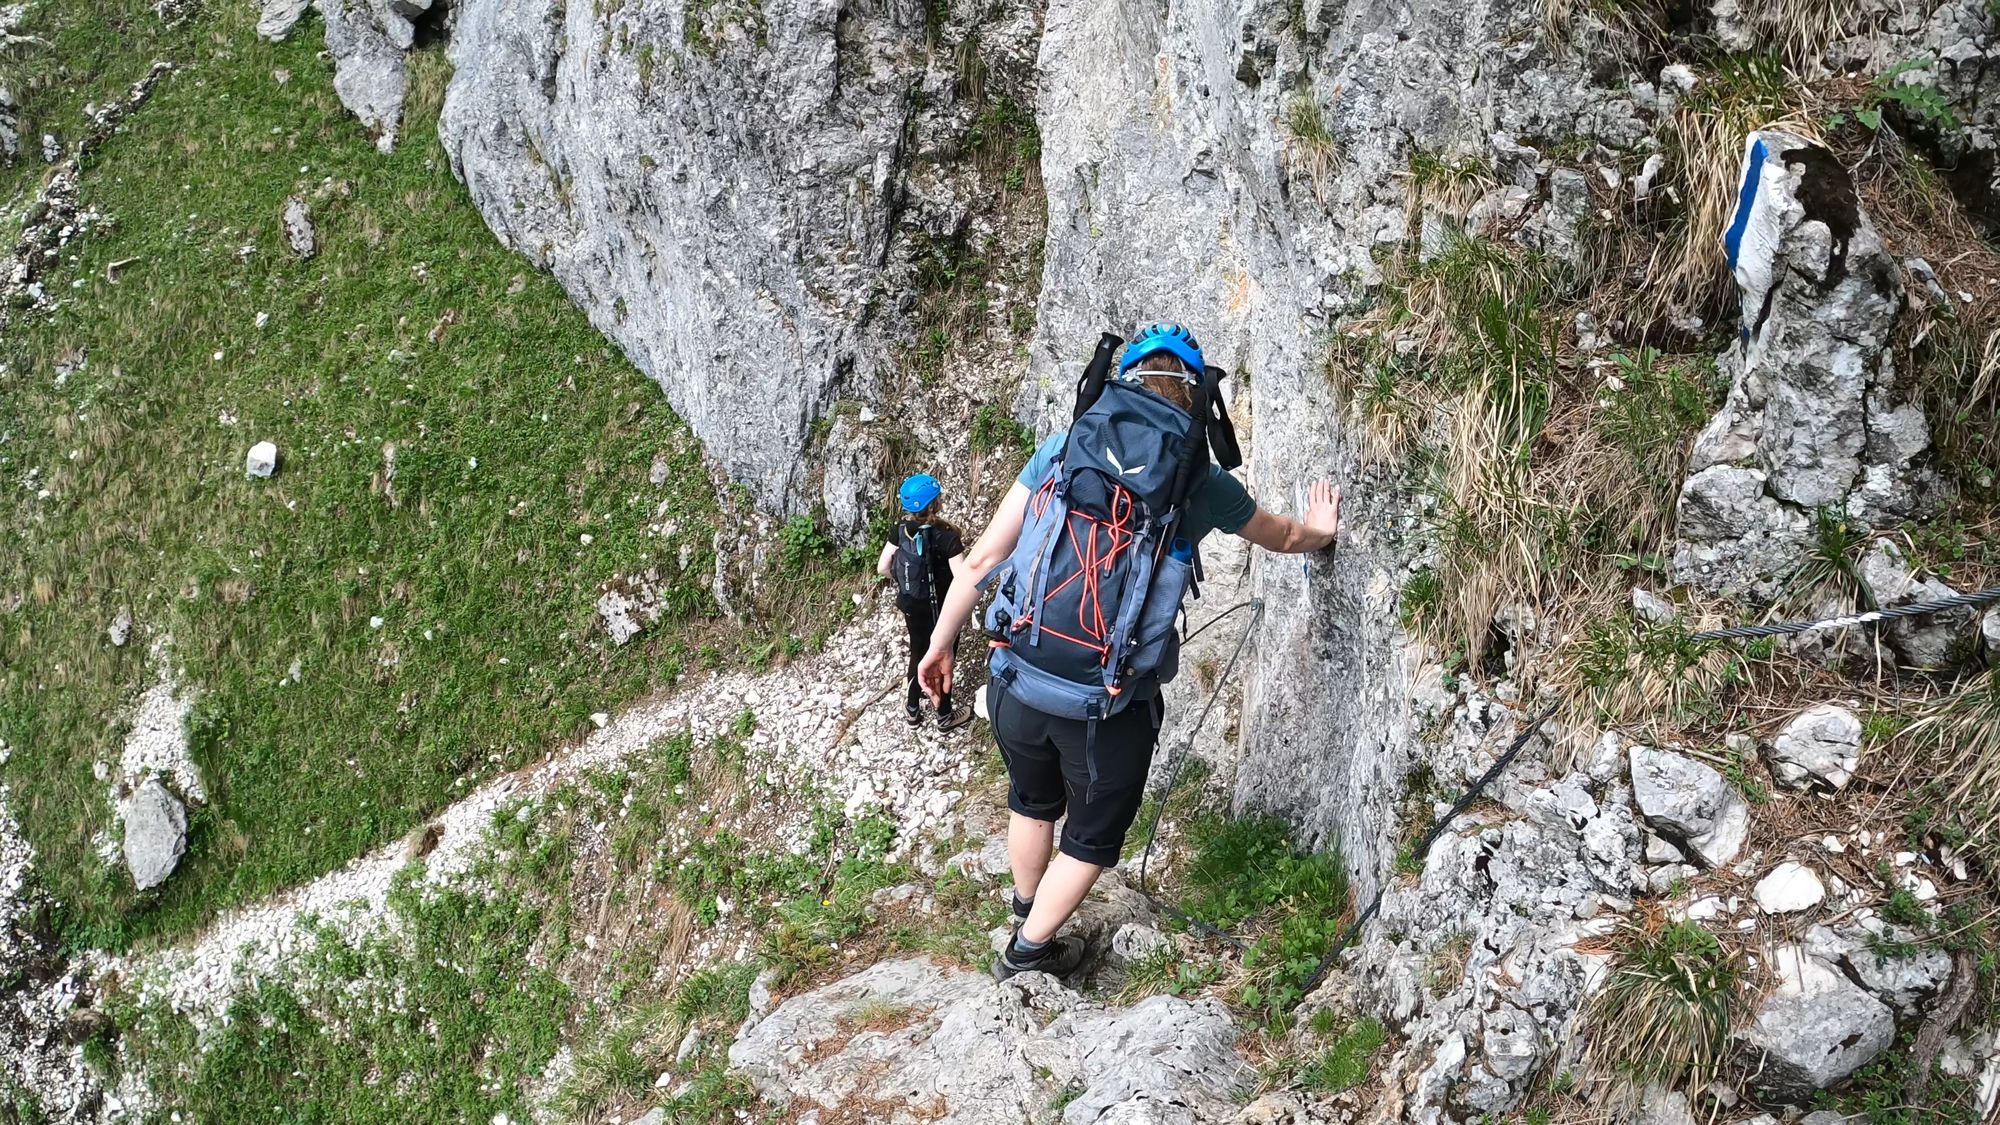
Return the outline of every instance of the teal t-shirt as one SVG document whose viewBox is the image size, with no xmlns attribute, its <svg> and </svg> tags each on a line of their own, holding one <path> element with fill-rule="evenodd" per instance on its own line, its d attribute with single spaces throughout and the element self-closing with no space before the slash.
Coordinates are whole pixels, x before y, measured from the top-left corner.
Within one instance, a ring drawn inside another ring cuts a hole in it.
<svg viewBox="0 0 2000 1125">
<path fill-rule="evenodd" d="M 1257 511 L 1256 504 L 1243 485 L 1218 466 L 1210 463 L 1206 480 L 1195 486 L 1188 500 L 1184 537 L 1196 546 L 1210 531 L 1217 530 L 1230 534 L 1238 532 Z M 1030 490 L 1039 487 L 1047 477 L 1051 466 L 1062 455 L 1068 432 L 1062 430 L 1043 441 L 1017 479 Z"/>
</svg>

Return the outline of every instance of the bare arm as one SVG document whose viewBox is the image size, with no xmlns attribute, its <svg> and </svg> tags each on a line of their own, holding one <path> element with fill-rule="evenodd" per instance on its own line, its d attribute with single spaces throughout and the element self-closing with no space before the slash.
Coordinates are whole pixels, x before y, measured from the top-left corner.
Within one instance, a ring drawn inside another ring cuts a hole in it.
<svg viewBox="0 0 2000 1125">
<path fill-rule="evenodd" d="M 953 559 L 954 582 L 941 607 L 928 651 L 918 671 L 919 680 L 934 702 L 951 690 L 954 669 L 952 665 L 954 644 L 980 595 L 979 584 L 1011 554 L 1019 538 L 1030 493 L 1027 488 L 1016 481 L 971 551 Z"/>
<path fill-rule="evenodd" d="M 879 556 L 876 571 L 881 577 L 890 578 L 892 573 L 891 568 L 897 549 L 895 543 L 891 542 L 885 544 Z"/>
<path fill-rule="evenodd" d="M 1324 549 L 1333 543 L 1339 524 L 1340 491 L 1326 481 L 1317 481 L 1310 488 L 1308 508 L 1303 521 L 1275 515 L 1260 508 L 1237 532 L 1239 536 L 1258 546 L 1277 553 L 1308 553 Z"/>
</svg>

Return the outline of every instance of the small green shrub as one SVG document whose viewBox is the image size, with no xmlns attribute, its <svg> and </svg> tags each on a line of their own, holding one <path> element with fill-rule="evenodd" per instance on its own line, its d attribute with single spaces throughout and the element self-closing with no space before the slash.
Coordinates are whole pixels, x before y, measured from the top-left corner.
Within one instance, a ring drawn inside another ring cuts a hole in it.
<svg viewBox="0 0 2000 1125">
<path fill-rule="evenodd" d="M 1934 88 L 1902 81 L 1902 76 L 1913 71 L 1928 69 L 1936 63 L 1927 59 L 1909 59 L 1896 64 L 1872 80 L 1851 115 L 1853 120 L 1873 133 L 1883 127 L 1885 107 L 1894 107 L 1901 112 L 1904 120 L 1945 135 L 1956 132 L 1961 124 L 1951 107 Z M 1837 128 L 1848 120 L 1848 114 L 1835 113 L 1828 123 Z"/>
<path fill-rule="evenodd" d="M 808 514 L 798 514 L 789 518 L 780 529 L 779 565 L 788 572 L 797 573 L 812 563 L 831 555 L 834 545 L 822 529 L 818 520 Z"/>
<path fill-rule="evenodd" d="M 980 406 L 975 413 L 971 433 L 973 447 L 983 451 L 1010 449 L 1025 458 L 1034 453 L 1035 445 L 1033 431 L 1003 411 L 989 404 Z"/>
<path fill-rule="evenodd" d="M 1880 909 L 1880 915 L 1885 921 L 1898 926 L 1927 931 L 1935 921 L 1932 914 L 1923 906 L 1910 889 L 1898 886 Z"/>
</svg>

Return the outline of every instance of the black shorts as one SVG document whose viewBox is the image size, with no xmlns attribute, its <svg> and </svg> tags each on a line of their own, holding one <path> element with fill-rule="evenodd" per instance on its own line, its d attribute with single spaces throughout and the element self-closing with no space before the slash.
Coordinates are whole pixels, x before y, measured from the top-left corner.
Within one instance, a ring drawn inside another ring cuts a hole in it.
<svg viewBox="0 0 2000 1125">
<path fill-rule="evenodd" d="M 1010 777 L 1009 809 L 1023 816 L 1053 822 L 1068 814 L 1059 844 L 1062 852 L 1078 861 L 1112 867 L 1120 861 L 1125 837 L 1139 809 L 1164 714 L 1161 697 L 1135 701 L 1119 714 L 1099 721 L 1092 740 L 1087 721 L 1054 717 L 1021 704 L 995 683 L 989 690 L 991 725 Z"/>
</svg>

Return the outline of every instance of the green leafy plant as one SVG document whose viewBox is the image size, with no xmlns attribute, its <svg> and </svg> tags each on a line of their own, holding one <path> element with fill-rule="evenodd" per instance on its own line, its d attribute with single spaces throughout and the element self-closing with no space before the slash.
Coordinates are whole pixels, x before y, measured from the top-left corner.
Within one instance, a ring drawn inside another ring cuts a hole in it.
<svg viewBox="0 0 2000 1125">
<path fill-rule="evenodd" d="M 1880 914 L 1883 920 L 1895 925 L 1918 930 L 1929 930 L 1935 921 L 1934 916 L 1921 903 L 1909 888 L 1898 886 L 1880 908 Z"/>
<path fill-rule="evenodd" d="M 1897 63 L 1870 82 L 1859 105 L 1852 112 L 1852 119 L 1870 131 L 1878 131 L 1883 127 L 1885 107 L 1896 107 L 1908 120 L 1941 133 L 1956 132 L 1960 126 L 1959 120 L 1949 105 L 1934 87 L 1901 81 L 1903 76 L 1915 71 L 1929 70 L 1935 63 L 1927 59 L 1910 59 Z M 1828 123 L 1835 127 L 1845 123 L 1848 115 L 1835 113 Z"/>
<path fill-rule="evenodd" d="M 1187 830 L 1194 854 L 1187 873 L 1188 914 L 1224 929 L 1261 928 L 1241 960 L 1248 977 L 1236 997 L 1243 1005 L 1258 1012 L 1267 1024 L 1281 1023 L 1285 1013 L 1302 995 L 1302 986 L 1339 932 L 1347 905 L 1347 871 L 1334 854 L 1308 852 L 1296 846 L 1285 823 L 1269 815 L 1234 818 L 1213 813 L 1196 819 Z"/>
<path fill-rule="evenodd" d="M 832 553 L 833 544 L 822 529 L 819 521 L 812 516 L 802 513 L 789 518 L 780 528 L 780 565 L 789 571 L 800 571 L 812 562 L 826 557 Z"/>
</svg>

